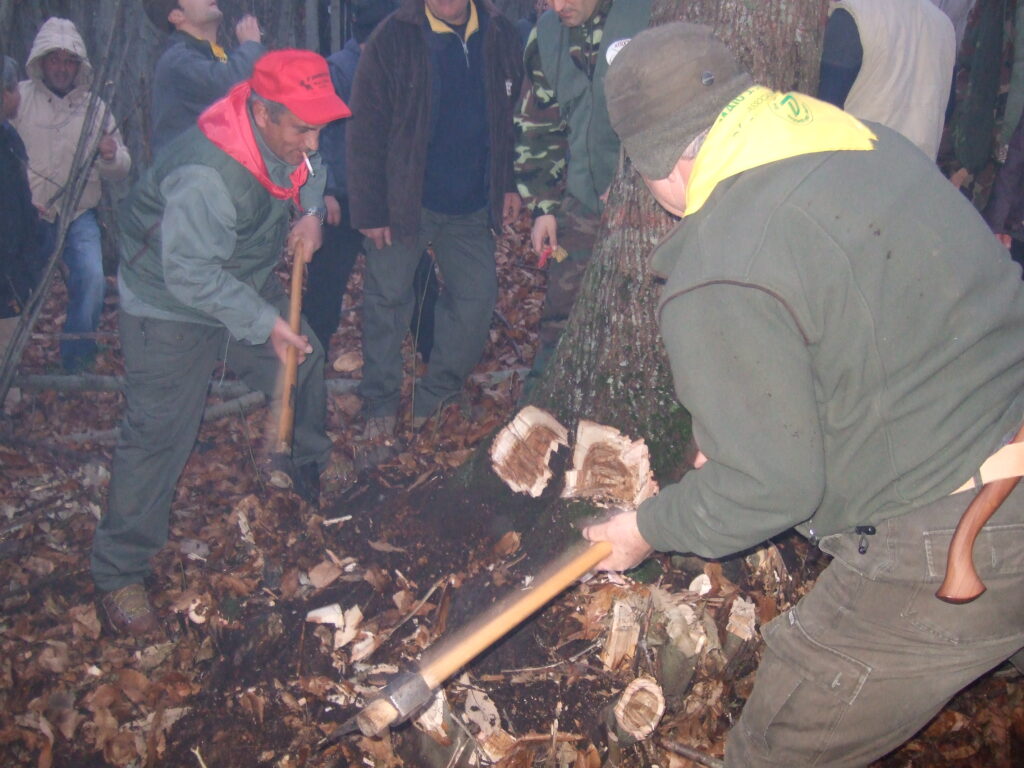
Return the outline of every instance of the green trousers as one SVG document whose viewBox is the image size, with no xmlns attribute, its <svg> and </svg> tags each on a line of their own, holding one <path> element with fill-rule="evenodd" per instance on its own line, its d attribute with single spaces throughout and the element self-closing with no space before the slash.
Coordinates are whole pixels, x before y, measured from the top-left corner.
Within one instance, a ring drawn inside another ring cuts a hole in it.
<svg viewBox="0 0 1024 768">
<path fill-rule="evenodd" d="M 444 284 L 434 310 L 434 342 L 426 375 L 415 384 L 413 416 L 428 417 L 448 399 L 461 392 L 465 379 L 479 361 L 487 340 L 497 292 L 494 238 L 489 230 L 487 209 L 464 215 L 446 215 L 422 209 L 420 233 L 415 241 L 398 242 L 379 250 L 366 240 L 363 309 L 363 376 L 359 389 L 366 417 L 391 416 L 397 412 L 403 378 L 401 347 L 409 329 L 415 302 L 413 291 L 414 276 L 424 249 L 432 247 Z"/>
<path fill-rule="evenodd" d="M 269 341 L 256 346 L 233 339 L 224 327 L 139 317 L 120 312 L 120 339 L 126 367 L 126 408 L 113 461 L 107 509 L 95 532 L 91 561 L 93 578 L 99 590 L 110 591 L 140 581 L 151 571 L 150 559 L 167 541 L 171 501 L 178 480 L 195 443 L 206 400 L 211 371 L 220 360 L 253 389 L 273 397 L 281 365 Z M 322 348 L 304 320 L 302 332 L 307 335 L 314 350 L 298 368 L 292 459 L 296 466 L 326 462 L 331 446 L 324 429 L 326 408 Z M 286 317 L 287 298 L 275 302 Z"/>
<path fill-rule="evenodd" d="M 727 742 L 725 763 L 730 768 L 825 766 L 832 768 L 864 767 L 910 739 L 962 688 L 1024 647 L 1024 489 L 1019 487 L 987 523 L 975 545 L 974 562 L 988 590 L 972 603 L 951 605 L 933 596 L 944 576 L 947 549 L 954 529 L 972 494 L 957 494 L 878 525 L 876 535 L 863 537 L 868 551 L 860 553 L 861 536 L 853 532 L 822 539 L 821 548 L 835 557 L 808 594 L 793 608 L 761 629 L 767 647 L 751 695 Z"/>
</svg>

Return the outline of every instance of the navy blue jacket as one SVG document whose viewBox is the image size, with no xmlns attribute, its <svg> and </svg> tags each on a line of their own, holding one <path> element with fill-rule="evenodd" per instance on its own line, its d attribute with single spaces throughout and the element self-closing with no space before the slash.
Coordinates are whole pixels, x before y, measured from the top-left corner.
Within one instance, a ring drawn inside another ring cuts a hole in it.
<svg viewBox="0 0 1024 768">
<path fill-rule="evenodd" d="M 255 62 L 267 51 L 261 43 L 245 42 L 230 52 L 226 62 L 218 61 L 208 43 L 176 30 L 169 36 L 166 47 L 157 63 L 153 78 L 151 118 L 152 122 L 151 148 L 154 155 L 169 141 L 195 124 L 198 117 L 208 106 L 225 95 L 232 86 L 250 76 Z"/>
<path fill-rule="evenodd" d="M 324 193 L 340 199 L 347 196 L 346 135 L 349 119 L 345 118 L 329 124 L 321 131 L 319 152 L 327 168 L 327 185 Z M 353 84 L 361 50 L 358 42 L 353 38 L 348 40 L 342 49 L 330 55 L 327 59 L 329 70 L 336 93 L 346 104 L 350 104 Z"/>
</svg>

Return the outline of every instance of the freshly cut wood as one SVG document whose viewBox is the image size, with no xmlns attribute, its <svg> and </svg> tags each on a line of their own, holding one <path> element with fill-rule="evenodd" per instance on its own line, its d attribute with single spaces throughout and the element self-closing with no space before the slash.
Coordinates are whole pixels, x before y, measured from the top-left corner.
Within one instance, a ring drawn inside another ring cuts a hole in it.
<svg viewBox="0 0 1024 768">
<path fill-rule="evenodd" d="M 615 601 L 612 608 L 610 628 L 600 658 L 606 669 L 613 670 L 617 668 L 625 661 L 632 660 L 635 654 L 640 635 L 642 619 L 646 615 L 649 602 L 646 597 L 631 592 L 627 597 Z"/>
<path fill-rule="evenodd" d="M 653 477 L 647 445 L 643 440 L 629 440 L 618 429 L 582 419 L 578 426 L 573 457 L 573 469 L 567 472 L 565 486 L 562 494 L 563 498 L 588 498 L 600 503 L 625 504 L 633 508 L 658 492 L 658 486 Z"/>
<path fill-rule="evenodd" d="M 664 627 L 664 633 L 670 643 L 674 646 L 687 658 L 696 658 L 706 646 L 708 641 L 707 633 L 695 607 L 686 595 L 671 592 L 658 587 L 651 587 L 650 591 L 654 613 L 652 620 L 652 626 Z"/>
<path fill-rule="evenodd" d="M 514 492 L 527 493 L 533 497 L 538 497 L 542 494 L 553 474 L 549 466 L 550 457 L 559 445 L 568 446 L 568 434 L 566 429 L 548 412 L 533 406 L 525 406 L 497 436 L 492 444 L 491 453 L 492 466 L 498 475 Z"/>
<path fill-rule="evenodd" d="M 751 601 L 738 596 L 733 602 L 731 608 L 727 626 L 728 633 L 736 636 L 743 641 L 753 640 L 756 635 L 756 605 Z"/>
<path fill-rule="evenodd" d="M 649 737 L 654 731 L 665 711 L 666 703 L 661 687 L 652 677 L 641 676 L 630 682 L 619 698 L 614 708 L 614 713 L 618 729 L 633 740 L 640 741 Z"/>
</svg>

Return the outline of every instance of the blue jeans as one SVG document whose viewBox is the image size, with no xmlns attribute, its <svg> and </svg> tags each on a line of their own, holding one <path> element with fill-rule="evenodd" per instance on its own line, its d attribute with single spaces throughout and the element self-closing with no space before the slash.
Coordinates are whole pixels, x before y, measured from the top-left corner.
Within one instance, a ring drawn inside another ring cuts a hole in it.
<svg viewBox="0 0 1024 768">
<path fill-rule="evenodd" d="M 68 271 L 67 281 L 68 301 L 66 320 L 63 329 L 63 334 L 82 334 L 95 332 L 98 328 L 105 290 L 105 279 L 103 273 L 100 229 L 94 208 L 86 211 L 73 221 L 67 231 L 62 256 Z M 61 339 L 60 346 L 62 364 L 65 369 L 71 371 L 79 370 L 88 365 L 96 350 L 96 341 L 92 339 L 72 339 Z M 45 250 L 48 254 L 55 244 L 57 224 L 44 224 L 48 242 Z"/>
</svg>

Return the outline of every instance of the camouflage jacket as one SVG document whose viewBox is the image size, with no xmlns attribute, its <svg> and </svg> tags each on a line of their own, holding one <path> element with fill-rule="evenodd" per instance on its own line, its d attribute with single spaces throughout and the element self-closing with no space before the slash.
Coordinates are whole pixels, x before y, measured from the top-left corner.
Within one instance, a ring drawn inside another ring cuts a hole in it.
<svg viewBox="0 0 1024 768">
<path fill-rule="evenodd" d="M 515 169 L 518 190 L 534 216 L 555 212 L 564 193 L 568 148 L 568 126 L 556 100 L 555 93 L 542 69 L 536 25 L 527 40 L 524 56 L 528 84 L 515 119 L 517 139 Z M 600 0 L 593 15 L 580 26 L 568 28 L 569 54 L 574 63 L 591 78 L 595 70 L 604 27 L 613 0 Z"/>
</svg>

